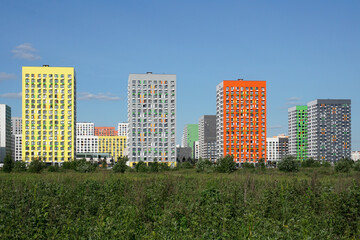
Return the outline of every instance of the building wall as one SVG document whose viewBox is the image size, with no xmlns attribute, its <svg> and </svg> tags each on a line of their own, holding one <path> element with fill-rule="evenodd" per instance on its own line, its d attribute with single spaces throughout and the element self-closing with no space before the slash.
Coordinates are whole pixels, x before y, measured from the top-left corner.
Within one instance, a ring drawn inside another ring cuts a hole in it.
<svg viewBox="0 0 360 240">
<path fill-rule="evenodd" d="M 233 81 L 224 81 L 217 86 L 216 98 L 217 100 L 217 113 L 216 117 L 217 121 L 217 149 L 218 157 L 229 155 L 233 155 L 235 162 L 251 162 L 255 163 L 259 158 L 264 158 L 266 162 L 266 81 L 245 81 L 240 79 Z"/>
<path fill-rule="evenodd" d="M 182 147 L 190 147 L 193 154 L 194 150 L 194 142 L 199 140 L 199 132 L 198 134 L 199 129 L 199 125 L 197 124 L 186 124 L 184 128 L 183 135 L 182 143 Z M 194 155 L 192 154 L 191 154 L 192 156 Z"/>
<path fill-rule="evenodd" d="M 106 153 L 110 154 L 110 157 L 114 159 L 115 163 L 117 161 L 119 157 L 121 157 L 125 156 L 125 149 L 127 144 L 127 140 L 125 136 L 99 136 L 98 138 L 99 142 L 98 147 L 98 153 Z"/>
<path fill-rule="evenodd" d="M 170 165 L 175 165 L 176 159 L 176 148 L 175 144 L 176 134 L 176 75 L 168 74 L 156 74 L 148 73 L 146 74 L 130 74 L 128 82 L 128 111 L 129 133 L 128 143 L 129 151 L 129 157 L 130 165 L 139 161 L 152 162 L 155 158 L 160 162 L 166 162 Z"/>
<path fill-rule="evenodd" d="M 94 123 L 86 122 L 77 122 L 76 125 L 76 135 L 79 136 L 94 136 Z"/>
<path fill-rule="evenodd" d="M 128 134 L 128 123 L 118 123 L 118 136 L 126 136 L 127 138 Z"/>
<path fill-rule="evenodd" d="M 20 117 L 12 117 L 11 120 L 11 134 L 22 134 L 22 118 Z"/>
<path fill-rule="evenodd" d="M 77 136 L 76 142 L 77 140 L 76 147 L 76 153 L 96 153 L 98 152 L 99 144 L 99 137 L 97 136 Z"/>
<path fill-rule="evenodd" d="M 94 130 L 95 130 L 94 133 L 95 131 L 95 136 L 117 136 L 118 134 L 116 130 L 115 132 L 115 127 L 95 127 Z"/>
<path fill-rule="evenodd" d="M 177 154 L 177 158 L 179 162 L 183 162 L 188 160 L 188 159 L 192 157 L 192 148 L 190 147 L 178 147 L 176 148 Z"/>
<path fill-rule="evenodd" d="M 319 160 L 324 160 L 332 162 L 336 162 L 342 158 L 351 158 L 351 100 L 343 99 L 318 99 L 308 103 L 309 127 L 309 157 Z"/>
<path fill-rule="evenodd" d="M 14 161 L 22 161 L 22 134 L 13 134 L 12 137 L 12 156 Z"/>
<path fill-rule="evenodd" d="M 22 92 L 23 140 L 22 138 L 23 148 L 22 155 L 26 162 L 40 157 L 47 162 L 60 162 L 67 161 L 75 158 L 76 144 L 76 78 L 74 68 L 70 67 L 50 67 L 46 66 L 40 67 L 22 67 Z"/>
<path fill-rule="evenodd" d="M 11 109 L 8 105 L 2 104 L 0 104 L 0 163 L 2 163 L 3 162 L 6 155 L 11 153 L 12 144 L 11 146 L 12 141 L 11 136 Z"/>
<path fill-rule="evenodd" d="M 267 139 L 267 161 L 270 162 L 277 162 L 281 160 L 284 156 L 288 155 L 288 137 L 286 136 L 274 136 L 276 137 L 268 138 Z"/>
<path fill-rule="evenodd" d="M 199 141 L 195 141 L 194 143 L 194 147 L 193 150 L 194 148 L 193 157 L 194 159 L 198 160 L 200 156 Z"/>
<path fill-rule="evenodd" d="M 215 161 L 216 159 L 216 115 L 203 115 L 199 120 L 199 157 L 206 159 L 208 159 L 211 161 Z"/>
</svg>

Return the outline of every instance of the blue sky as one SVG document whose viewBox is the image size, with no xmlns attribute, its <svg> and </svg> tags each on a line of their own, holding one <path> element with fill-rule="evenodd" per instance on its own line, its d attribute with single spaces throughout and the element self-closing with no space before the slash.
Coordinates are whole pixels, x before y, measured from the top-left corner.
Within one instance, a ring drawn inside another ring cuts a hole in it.
<svg viewBox="0 0 360 240">
<path fill-rule="evenodd" d="M 184 123 L 197 123 L 202 114 L 215 114 L 215 87 L 221 80 L 267 80 L 268 136 L 287 132 L 287 107 L 304 103 L 317 98 L 352 98 L 352 130 L 353 150 L 360 150 L 360 93 L 360 1 L 255 1 L 195 1 L 148 0 L 116 1 L 19 1 L 2 0 L 0 6 L 0 103 L 10 104 L 14 116 L 21 116 L 21 66 L 39 66 L 46 64 L 53 66 L 74 66 L 77 74 L 78 108 L 77 121 L 92 121 L 98 126 L 116 126 L 117 122 L 127 121 L 127 81 L 129 73 L 143 73 L 147 72 L 177 74 L 177 138 L 179 143 Z"/>
</svg>

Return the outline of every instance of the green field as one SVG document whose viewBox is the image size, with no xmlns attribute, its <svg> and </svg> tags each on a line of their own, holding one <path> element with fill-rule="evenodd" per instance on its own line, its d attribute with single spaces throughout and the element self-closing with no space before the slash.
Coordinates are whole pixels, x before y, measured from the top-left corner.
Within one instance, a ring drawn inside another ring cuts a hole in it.
<svg viewBox="0 0 360 240">
<path fill-rule="evenodd" d="M 348 174 L 336 174 L 332 168 L 302 169 L 297 173 L 283 173 L 274 168 L 261 171 L 257 169 L 241 169 L 231 174 L 211 173 L 196 173 L 194 169 L 163 172 L 159 173 L 145 173 L 127 172 L 122 174 L 100 169 L 93 173 L 78 173 L 71 170 L 52 173 L 45 171 L 40 174 L 28 173 L 0 173 L 0 239 L 360 239 L 360 172 L 353 171 Z"/>
</svg>

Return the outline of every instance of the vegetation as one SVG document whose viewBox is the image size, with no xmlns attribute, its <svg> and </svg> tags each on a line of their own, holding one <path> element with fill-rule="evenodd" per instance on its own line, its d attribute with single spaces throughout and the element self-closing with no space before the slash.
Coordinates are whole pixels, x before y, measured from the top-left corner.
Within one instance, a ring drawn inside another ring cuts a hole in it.
<svg viewBox="0 0 360 240">
<path fill-rule="evenodd" d="M 216 163 L 216 171 L 222 173 L 231 173 L 235 171 L 236 169 L 236 165 L 234 161 L 232 156 L 225 156 L 224 158 L 220 158 Z"/>
<path fill-rule="evenodd" d="M 16 161 L 14 164 L 14 166 L 13 171 L 16 172 L 25 172 L 27 169 L 26 163 L 23 161 Z"/>
<path fill-rule="evenodd" d="M 114 172 L 119 173 L 124 173 L 126 171 L 127 167 L 126 162 L 128 161 L 127 157 L 121 158 L 119 157 L 117 162 L 112 169 L 113 169 Z"/>
<path fill-rule="evenodd" d="M 9 173 L 13 170 L 14 166 L 14 160 L 12 158 L 11 154 L 6 154 L 5 159 L 4 157 L 3 171 L 7 173 Z"/>
<path fill-rule="evenodd" d="M 29 165 L 29 169 L 28 167 L 29 172 L 34 173 L 39 173 L 46 167 L 44 162 L 40 159 L 36 159 L 32 161 L 31 161 Z"/>
<path fill-rule="evenodd" d="M 348 159 L 344 158 L 346 159 L 342 159 L 338 161 L 335 165 L 335 170 L 336 172 L 349 173 L 352 168 L 352 167 L 354 163 L 352 160 Z"/>
<path fill-rule="evenodd" d="M 286 156 L 280 161 L 279 162 L 277 166 L 280 171 L 289 172 L 297 172 L 299 169 L 299 162 L 294 158 L 296 157 L 290 156 Z"/>
<path fill-rule="evenodd" d="M 196 164 L 196 171 L 199 172 L 205 172 L 209 173 L 214 172 L 214 166 L 212 162 L 210 160 L 206 159 L 199 158 L 199 159 Z"/>
<path fill-rule="evenodd" d="M 250 171 L 239 169 L 231 174 L 215 172 L 211 174 L 197 173 L 195 169 L 180 169 L 176 171 L 168 171 L 155 174 L 128 172 L 117 174 L 107 170 L 98 169 L 94 172 L 85 174 L 70 170 L 55 172 L 44 171 L 40 174 L 26 173 L 0 173 L 0 239 L 190 239 L 360 239 L 360 172 L 354 171 L 347 173 L 334 173 L 334 168 L 302 168 L 294 174 L 289 174 L 273 169 L 262 171 Z"/>
</svg>

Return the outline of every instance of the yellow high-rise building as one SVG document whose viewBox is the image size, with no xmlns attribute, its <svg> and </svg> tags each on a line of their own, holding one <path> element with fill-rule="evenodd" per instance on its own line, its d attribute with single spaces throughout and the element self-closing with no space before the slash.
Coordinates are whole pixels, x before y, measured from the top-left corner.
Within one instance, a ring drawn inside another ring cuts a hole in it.
<svg viewBox="0 0 360 240">
<path fill-rule="evenodd" d="M 99 153 L 109 153 L 112 158 L 113 158 L 116 163 L 118 159 L 118 158 L 127 155 L 127 153 L 125 153 L 126 145 L 126 136 L 98 136 L 99 139 L 98 150 Z"/>
<path fill-rule="evenodd" d="M 40 158 L 44 161 L 49 162 L 59 163 L 70 160 L 75 158 L 75 153 L 76 135 L 75 131 L 76 125 L 76 84 L 75 71 L 73 67 L 50 67 L 46 64 L 41 67 L 22 67 L 22 115 L 23 119 L 22 132 L 22 159 L 27 162 Z"/>
</svg>

